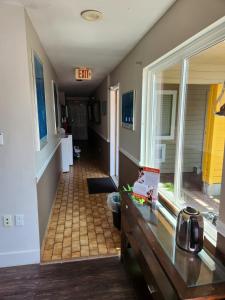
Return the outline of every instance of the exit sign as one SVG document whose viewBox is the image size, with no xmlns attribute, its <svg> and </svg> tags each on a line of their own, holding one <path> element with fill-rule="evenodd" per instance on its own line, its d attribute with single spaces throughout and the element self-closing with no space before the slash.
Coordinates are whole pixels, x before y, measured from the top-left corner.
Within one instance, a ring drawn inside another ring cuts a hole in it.
<svg viewBox="0 0 225 300">
<path fill-rule="evenodd" d="M 92 74 L 92 73 L 91 69 L 84 67 L 79 67 L 81 68 L 76 68 L 75 71 L 75 79 L 78 80 L 91 80 Z"/>
</svg>

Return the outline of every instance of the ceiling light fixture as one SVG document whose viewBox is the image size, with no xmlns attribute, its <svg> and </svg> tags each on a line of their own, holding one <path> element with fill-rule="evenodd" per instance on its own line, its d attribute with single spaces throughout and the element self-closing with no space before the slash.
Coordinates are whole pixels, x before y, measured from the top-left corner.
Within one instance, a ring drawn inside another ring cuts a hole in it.
<svg viewBox="0 0 225 300">
<path fill-rule="evenodd" d="M 97 21 L 101 19 L 102 19 L 103 15 L 103 13 L 99 11 L 91 9 L 87 9 L 89 10 L 85 10 L 81 12 L 81 16 L 84 20 L 89 21 Z"/>
</svg>

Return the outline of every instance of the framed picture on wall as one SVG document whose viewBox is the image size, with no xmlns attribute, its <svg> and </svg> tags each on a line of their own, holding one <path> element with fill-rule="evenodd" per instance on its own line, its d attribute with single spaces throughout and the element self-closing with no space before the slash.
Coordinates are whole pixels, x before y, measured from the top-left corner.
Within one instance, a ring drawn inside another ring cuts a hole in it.
<svg viewBox="0 0 225 300">
<path fill-rule="evenodd" d="M 46 144 L 47 142 L 47 125 L 46 104 L 45 95 L 44 76 L 43 65 L 40 59 L 37 54 L 33 51 L 33 68 L 34 88 L 36 105 L 36 109 L 37 139 L 37 150 L 41 150 Z"/>
<path fill-rule="evenodd" d="M 133 90 L 127 92 L 122 95 L 122 127 L 123 127 L 130 130 L 134 130 L 134 107 L 135 95 L 135 91 Z"/>
</svg>

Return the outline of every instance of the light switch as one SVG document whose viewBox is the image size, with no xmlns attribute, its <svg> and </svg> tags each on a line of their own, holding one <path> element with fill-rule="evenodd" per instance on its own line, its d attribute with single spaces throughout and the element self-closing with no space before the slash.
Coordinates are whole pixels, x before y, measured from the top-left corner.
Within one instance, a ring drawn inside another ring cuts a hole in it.
<svg viewBox="0 0 225 300">
<path fill-rule="evenodd" d="M 1 131 L 0 134 L 0 145 L 3 145 L 4 143 L 3 137 L 3 133 Z"/>
<path fill-rule="evenodd" d="M 24 215 L 15 215 L 15 225 L 18 226 L 24 226 Z"/>
</svg>

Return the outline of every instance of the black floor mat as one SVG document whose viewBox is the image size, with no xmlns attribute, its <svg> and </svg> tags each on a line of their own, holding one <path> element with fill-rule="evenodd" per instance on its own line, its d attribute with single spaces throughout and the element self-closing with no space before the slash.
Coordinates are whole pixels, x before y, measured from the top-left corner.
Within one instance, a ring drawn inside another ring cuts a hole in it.
<svg viewBox="0 0 225 300">
<path fill-rule="evenodd" d="M 107 193 L 116 192 L 117 190 L 114 184 L 114 183 L 110 177 L 106 177 L 104 178 L 87 178 L 87 181 L 89 193 L 90 194 Z"/>
</svg>

